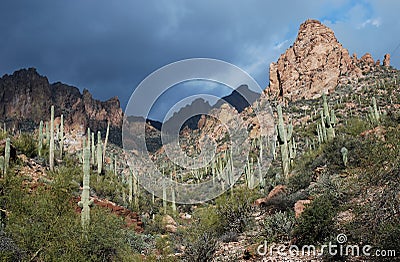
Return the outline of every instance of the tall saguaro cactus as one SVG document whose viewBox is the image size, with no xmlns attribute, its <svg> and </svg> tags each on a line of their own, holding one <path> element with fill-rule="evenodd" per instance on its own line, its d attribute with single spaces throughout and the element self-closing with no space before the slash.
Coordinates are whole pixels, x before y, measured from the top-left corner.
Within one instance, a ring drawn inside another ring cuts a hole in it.
<svg viewBox="0 0 400 262">
<path fill-rule="evenodd" d="M 6 141 L 5 149 L 4 164 L 4 177 L 6 174 L 7 170 L 9 166 L 10 156 L 10 138 L 7 138 Z"/>
<path fill-rule="evenodd" d="M 41 152 L 43 147 L 43 122 L 41 119 L 39 126 L 38 144 L 38 155 L 41 156 Z"/>
<path fill-rule="evenodd" d="M 91 134 L 91 164 L 94 165 L 95 163 L 96 158 L 95 157 L 95 136 L 93 131 Z"/>
<path fill-rule="evenodd" d="M 106 149 L 108 140 L 109 134 L 110 123 L 108 121 L 106 134 L 105 139 L 105 140 L 103 148 L 103 159 L 105 159 Z"/>
<path fill-rule="evenodd" d="M 97 141 L 97 150 L 96 154 L 97 160 L 96 159 L 97 165 L 97 173 L 101 175 L 103 163 L 102 154 L 102 148 L 101 135 L 100 131 L 98 131 L 97 136 L 98 136 Z"/>
<path fill-rule="evenodd" d="M 277 105 L 278 117 L 278 141 L 279 141 L 282 160 L 282 164 L 283 174 L 285 178 L 286 178 L 289 173 L 290 164 L 289 157 L 289 153 L 288 142 L 291 141 L 292 136 L 293 128 L 291 124 L 290 123 L 287 129 L 286 129 L 284 124 L 281 105 Z"/>
<path fill-rule="evenodd" d="M 90 222 L 90 207 L 93 203 L 93 200 L 90 200 L 90 188 L 89 184 L 90 180 L 90 145 L 86 146 L 88 147 L 84 147 L 83 152 L 83 188 L 81 196 L 81 201 L 79 201 L 78 205 L 82 208 L 81 215 L 81 219 L 82 227 L 87 230 L 87 227 Z"/>
<path fill-rule="evenodd" d="M 64 138 L 64 118 L 62 114 L 61 115 L 60 132 L 60 159 L 62 159 L 63 154 Z"/>
<path fill-rule="evenodd" d="M 53 171 L 54 169 L 54 106 L 51 106 L 51 115 L 50 132 L 50 146 L 49 150 L 50 150 L 49 154 L 49 158 L 50 170 Z"/>
<path fill-rule="evenodd" d="M 321 118 L 323 129 L 326 129 L 326 140 L 328 141 L 332 140 L 335 136 L 335 133 L 334 126 L 336 123 L 336 118 L 333 110 L 329 111 L 326 94 L 323 94 L 323 114 L 321 111 Z"/>
</svg>

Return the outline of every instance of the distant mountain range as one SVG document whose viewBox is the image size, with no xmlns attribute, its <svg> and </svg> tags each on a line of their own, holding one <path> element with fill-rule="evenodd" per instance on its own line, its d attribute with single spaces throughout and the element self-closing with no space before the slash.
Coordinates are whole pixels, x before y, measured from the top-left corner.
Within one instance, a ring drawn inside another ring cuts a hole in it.
<svg viewBox="0 0 400 262">
<path fill-rule="evenodd" d="M 5 75 L 0 78 L 0 121 L 5 122 L 8 127 L 12 129 L 27 131 L 32 130 L 38 125 L 41 120 L 45 122 L 50 119 L 50 109 L 51 105 L 55 105 L 55 116 L 58 117 L 63 113 L 67 130 L 80 128 L 84 130 L 88 127 L 93 131 L 104 130 L 109 122 L 111 127 L 111 141 L 117 144 L 121 144 L 121 130 L 123 119 L 123 113 L 120 107 L 120 102 L 118 98 L 114 97 L 104 102 L 94 99 L 88 90 L 85 89 L 82 94 L 78 88 L 59 82 L 53 83 L 49 83 L 47 77 L 40 75 L 35 68 L 17 70 L 11 75 Z M 200 115 L 194 115 L 201 108 L 203 112 L 207 112 L 214 108 L 219 108 L 223 103 L 228 102 L 240 112 L 246 107 L 258 98 L 261 95 L 250 90 L 244 85 L 233 91 L 230 95 L 223 97 L 213 106 L 202 99 L 197 99 L 190 104 L 182 108 L 171 117 L 167 122 L 169 123 L 176 122 L 185 116 L 194 116 L 186 120 L 182 128 L 186 126 L 192 129 L 196 129 Z M 129 118 L 131 122 L 144 121 L 156 129 L 161 130 L 162 124 L 161 122 L 141 117 Z"/>
</svg>

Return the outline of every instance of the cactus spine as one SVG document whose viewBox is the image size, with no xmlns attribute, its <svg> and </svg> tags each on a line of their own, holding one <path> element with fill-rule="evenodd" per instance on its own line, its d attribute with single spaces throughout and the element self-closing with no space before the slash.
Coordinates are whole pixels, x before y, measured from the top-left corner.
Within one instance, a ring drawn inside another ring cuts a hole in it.
<svg viewBox="0 0 400 262">
<path fill-rule="evenodd" d="M 278 135 L 278 141 L 279 141 L 282 160 L 282 166 L 283 174 L 286 180 L 289 171 L 290 164 L 289 157 L 288 141 L 292 141 L 291 140 L 293 129 L 292 125 L 290 124 L 287 129 L 286 129 L 284 124 L 281 105 L 277 105 L 278 117 L 278 129 L 277 127 Z"/>
<path fill-rule="evenodd" d="M 87 230 L 87 227 L 90 222 L 90 207 L 93 203 L 93 200 L 90 200 L 90 188 L 89 184 L 90 180 L 90 145 L 86 146 L 88 147 L 84 147 L 83 152 L 83 170 L 84 174 L 83 179 L 83 190 L 81 196 L 81 200 L 78 204 L 82 209 L 81 215 L 81 219 L 82 227 Z"/>
<path fill-rule="evenodd" d="M 61 115 L 60 132 L 60 158 L 61 160 L 63 155 L 64 139 L 64 119 L 63 115 Z"/>
<path fill-rule="evenodd" d="M 41 153 L 43 145 L 43 121 L 40 121 L 39 128 L 38 143 L 38 155 L 41 156 Z"/>
<path fill-rule="evenodd" d="M 50 132 L 50 146 L 49 150 L 50 150 L 49 154 L 49 158 L 50 170 L 53 171 L 54 169 L 54 106 L 51 106 L 51 115 Z"/>
</svg>

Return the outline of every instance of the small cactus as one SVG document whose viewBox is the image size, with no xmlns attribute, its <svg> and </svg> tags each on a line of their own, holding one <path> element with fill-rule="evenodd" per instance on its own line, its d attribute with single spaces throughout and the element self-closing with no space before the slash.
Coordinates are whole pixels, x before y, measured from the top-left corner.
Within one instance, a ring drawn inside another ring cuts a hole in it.
<svg viewBox="0 0 400 262">
<path fill-rule="evenodd" d="M 0 156 L 0 167 L 1 175 L 5 174 L 4 173 L 4 169 L 5 161 L 4 156 Z"/>
<path fill-rule="evenodd" d="M 346 147 L 342 147 L 341 150 L 342 157 L 343 163 L 345 167 L 347 166 L 348 158 L 348 149 Z"/>
</svg>

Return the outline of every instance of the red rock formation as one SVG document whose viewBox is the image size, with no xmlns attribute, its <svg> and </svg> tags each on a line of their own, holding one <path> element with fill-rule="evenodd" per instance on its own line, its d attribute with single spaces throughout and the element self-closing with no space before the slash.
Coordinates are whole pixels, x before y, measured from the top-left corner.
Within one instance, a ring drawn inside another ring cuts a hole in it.
<svg viewBox="0 0 400 262">
<path fill-rule="evenodd" d="M 326 93 L 333 90 L 337 85 L 341 76 L 361 76 L 361 71 L 356 66 L 354 62 L 356 58 L 353 54 L 353 60 L 350 56 L 347 49 L 343 48 L 336 38 L 333 31 L 316 20 L 308 20 L 301 24 L 296 40 L 293 45 L 285 53 L 281 55 L 277 62 L 270 65 L 270 87 L 269 92 L 272 98 L 286 98 L 290 100 L 296 100 L 304 98 L 314 98 L 320 96 L 322 92 Z"/>
<path fill-rule="evenodd" d="M 384 55 L 383 66 L 389 67 L 390 65 L 390 54 L 386 54 Z"/>
<path fill-rule="evenodd" d="M 63 113 L 66 124 L 65 126 L 66 130 L 73 124 L 88 127 L 95 131 L 105 129 L 109 120 L 112 130 L 120 129 L 122 125 L 122 119 L 123 115 L 118 98 L 115 97 L 103 102 L 93 99 L 91 94 L 86 90 L 81 94 L 78 88 L 59 83 L 50 84 L 47 78 L 38 74 L 34 68 L 18 70 L 11 75 L 4 75 L 0 80 L 0 120 L 17 123 L 28 120 L 38 124 L 41 120 L 45 121 L 50 119 L 50 109 L 51 105 L 55 105 L 55 117 L 59 116 Z"/>
<path fill-rule="evenodd" d="M 266 204 L 266 203 L 272 199 L 277 197 L 277 196 L 286 194 L 287 188 L 286 186 L 282 185 L 278 185 L 272 189 L 267 196 L 268 197 L 258 199 L 255 201 L 255 205 L 258 206 Z"/>
</svg>

